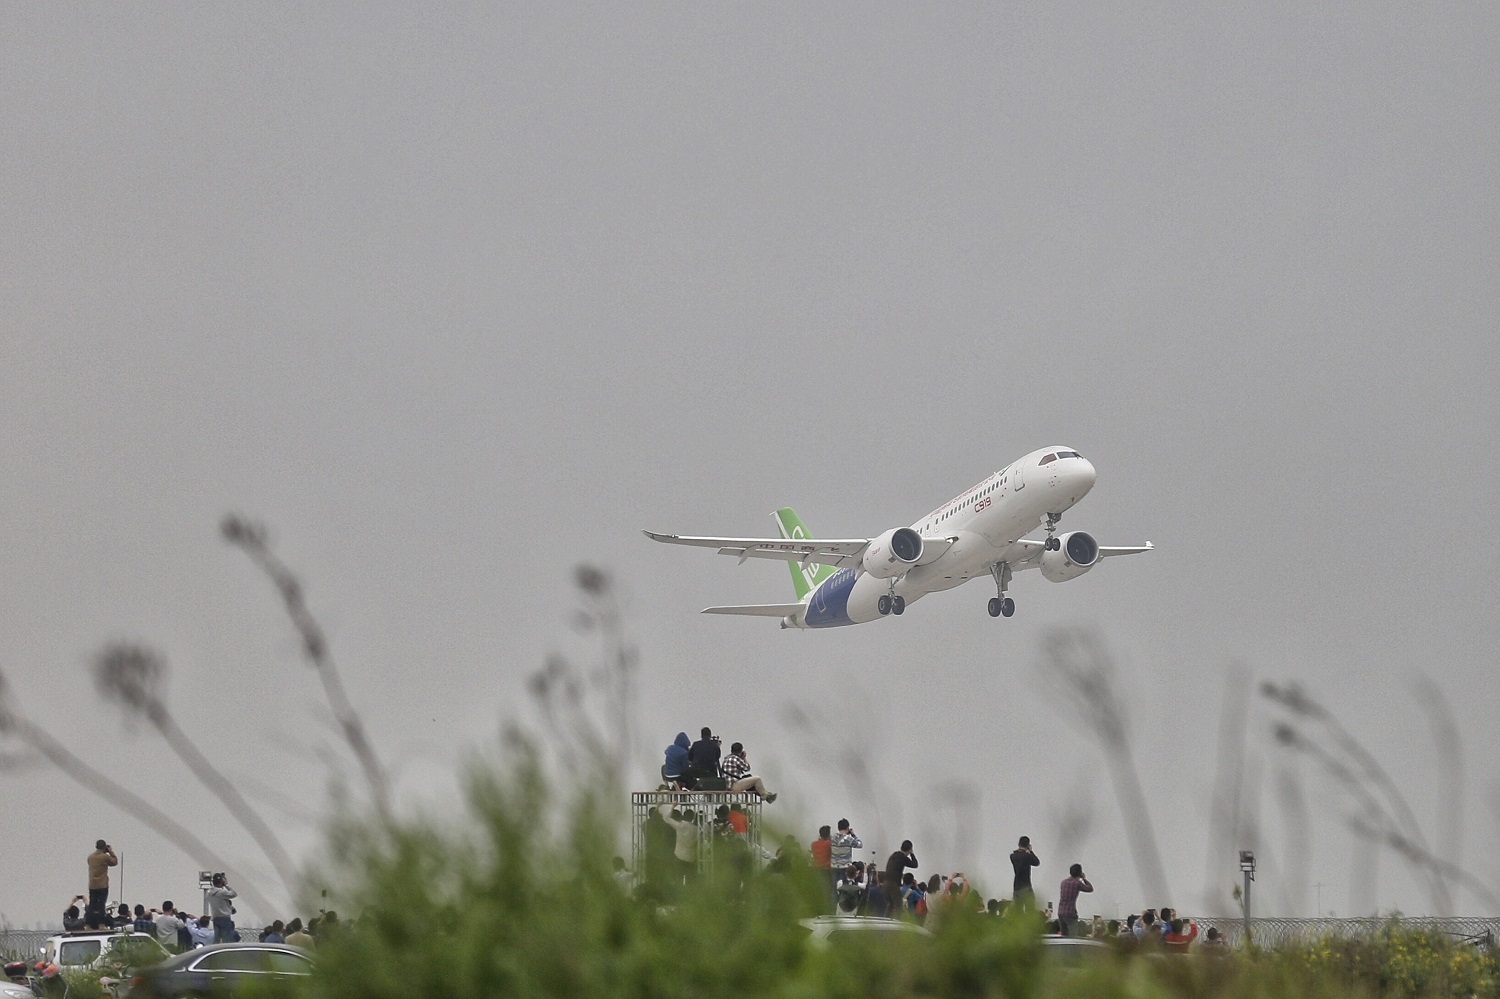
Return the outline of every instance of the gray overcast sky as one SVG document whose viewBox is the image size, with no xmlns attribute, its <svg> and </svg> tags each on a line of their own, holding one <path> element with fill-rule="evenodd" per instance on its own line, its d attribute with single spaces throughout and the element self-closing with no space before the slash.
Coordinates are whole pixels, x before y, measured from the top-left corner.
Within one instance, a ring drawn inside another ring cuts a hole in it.
<svg viewBox="0 0 1500 999">
<path fill-rule="evenodd" d="M 1372 750 L 1411 800 L 1435 849 L 1500 889 L 1500 859 L 1483 847 L 1500 817 L 1494 671 L 1500 265 L 1499 8 L 1491 4 L 1046 4 L 1004 5 L 9 5 L 0 11 L 0 511 L 0 662 L 25 713 L 223 849 L 243 876 L 273 886 L 266 860 L 150 732 L 131 729 L 93 693 L 87 662 L 110 639 L 149 641 L 172 663 L 171 701 L 182 722 L 308 858 L 330 806 L 326 710 L 268 587 L 215 530 L 230 509 L 265 520 L 327 627 L 347 682 L 411 809 L 449 807 L 457 764 L 524 709 L 526 679 L 553 650 L 579 655 L 570 566 L 591 561 L 617 574 L 641 655 L 638 772 L 650 773 L 673 733 L 707 724 L 747 744 L 800 835 L 847 815 L 881 856 L 909 835 L 927 873 L 965 868 L 1008 895 L 1006 852 L 1022 832 L 1036 839 L 1044 894 L 1079 859 L 1095 879 L 1097 911 L 1229 909 L 1234 843 L 1211 843 L 1209 816 L 1222 707 L 1235 663 L 1254 679 L 1298 680 Z M 1021 578 L 1016 619 L 991 621 L 982 582 L 924 600 L 899 620 L 822 634 L 782 633 L 771 622 L 699 617 L 703 604 L 788 600 L 785 569 L 650 544 L 638 530 L 751 535 L 772 532 L 771 510 L 791 503 L 821 536 L 866 536 L 909 522 L 1030 448 L 1071 444 L 1098 466 L 1099 484 L 1065 522 L 1110 543 L 1160 546 L 1063 586 Z M 1317 883 L 1325 910 L 1431 910 L 1407 862 L 1357 846 L 1347 797 L 1269 737 L 1274 711 L 1254 698 L 1246 720 L 1263 910 L 1311 916 Z M 193 861 L 45 766 L 4 771 L 2 915 L 14 924 L 57 919 L 99 835 L 125 850 L 128 901 L 192 898 Z M 1094 628 L 1113 653 L 1172 899 L 1149 898 L 1136 873 L 1104 758 L 1041 669 L 1043 635 L 1073 624 Z M 1415 685 L 1432 679 L 1456 714 L 1467 768 L 1444 760 Z M 867 754 L 884 779 L 880 801 L 857 800 L 833 746 Z M 813 735 L 788 721 L 794 704 L 820 718 Z"/>
</svg>

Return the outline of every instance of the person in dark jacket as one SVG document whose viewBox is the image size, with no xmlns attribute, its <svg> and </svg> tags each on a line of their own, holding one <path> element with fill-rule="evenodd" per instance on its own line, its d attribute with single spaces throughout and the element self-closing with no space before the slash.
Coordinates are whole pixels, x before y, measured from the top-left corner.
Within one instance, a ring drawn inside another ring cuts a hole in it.
<svg viewBox="0 0 1500 999">
<path fill-rule="evenodd" d="M 890 902 L 891 915 L 895 915 L 903 910 L 899 888 L 902 884 L 906 868 L 914 869 L 919 865 L 913 851 L 913 843 L 909 840 L 904 840 L 899 849 L 891 854 L 886 864 L 884 881 Z"/>
<path fill-rule="evenodd" d="M 1035 908 L 1035 897 L 1031 882 L 1031 868 L 1039 866 L 1040 861 L 1033 851 L 1028 836 L 1021 836 L 1018 842 L 1018 848 L 1010 854 L 1010 860 L 1014 870 L 1013 899 L 1015 904 L 1028 909 Z"/>
<path fill-rule="evenodd" d="M 685 732 L 679 732 L 674 742 L 665 749 L 665 762 L 661 772 L 665 781 L 677 783 L 685 787 L 691 787 L 688 775 L 690 741 Z"/>
<path fill-rule="evenodd" d="M 704 727 L 701 731 L 701 738 L 690 746 L 688 757 L 688 775 L 695 787 L 706 787 L 705 781 L 718 780 L 721 751 L 720 740 L 712 735 L 710 727 Z"/>
</svg>

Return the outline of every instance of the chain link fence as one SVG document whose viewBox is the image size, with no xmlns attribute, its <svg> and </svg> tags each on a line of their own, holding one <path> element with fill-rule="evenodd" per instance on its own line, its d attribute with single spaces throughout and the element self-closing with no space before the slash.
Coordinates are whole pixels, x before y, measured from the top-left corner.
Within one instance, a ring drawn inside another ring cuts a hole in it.
<svg viewBox="0 0 1500 999">
<path fill-rule="evenodd" d="M 1256 945 L 1272 948 L 1301 944 L 1325 937 L 1348 939 L 1370 936 L 1386 926 L 1397 926 L 1409 930 L 1433 930 L 1457 940 L 1489 948 L 1500 938 L 1500 917 L 1383 917 L 1345 918 L 1270 918 L 1254 918 L 1251 922 L 1251 931 Z M 1237 946 L 1244 942 L 1245 924 L 1242 917 L 1203 917 L 1195 919 L 1200 929 L 1200 942 L 1209 928 L 1215 927 L 1230 945 Z"/>
</svg>

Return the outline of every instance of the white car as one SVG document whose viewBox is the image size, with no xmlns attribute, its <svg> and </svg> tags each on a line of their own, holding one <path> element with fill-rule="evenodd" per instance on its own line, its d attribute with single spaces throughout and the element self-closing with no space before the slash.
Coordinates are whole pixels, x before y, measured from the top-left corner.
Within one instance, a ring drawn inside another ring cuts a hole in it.
<svg viewBox="0 0 1500 999">
<path fill-rule="evenodd" d="M 154 934 L 126 931 L 84 931 L 54 935 L 47 938 L 41 950 L 42 962 L 57 965 L 60 969 L 99 968 L 116 965 L 133 968 L 162 961 L 170 955 Z"/>
<path fill-rule="evenodd" d="M 1044 955 L 1050 961 L 1070 966 L 1089 965 L 1109 959 L 1113 952 L 1109 945 L 1101 941 L 1085 937 L 1066 937 L 1054 935 L 1048 935 L 1041 938 Z"/>
<path fill-rule="evenodd" d="M 897 933 L 930 938 L 933 934 L 924 927 L 914 922 L 886 917 L 846 915 L 826 915 L 798 921 L 800 925 L 810 932 L 812 942 L 816 945 L 823 946 L 836 937 L 857 934 L 882 933 Z"/>
</svg>

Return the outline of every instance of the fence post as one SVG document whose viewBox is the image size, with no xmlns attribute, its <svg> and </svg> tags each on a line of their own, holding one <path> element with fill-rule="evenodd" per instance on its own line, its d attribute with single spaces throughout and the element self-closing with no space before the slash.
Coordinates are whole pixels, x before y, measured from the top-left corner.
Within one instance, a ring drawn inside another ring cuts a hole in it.
<svg viewBox="0 0 1500 999">
<path fill-rule="evenodd" d="M 1243 892 L 1243 903 L 1244 937 L 1247 948 L 1253 943 L 1252 932 L 1251 886 L 1255 879 L 1256 860 L 1252 851 L 1241 850 L 1239 865 L 1244 877 Z"/>
</svg>

